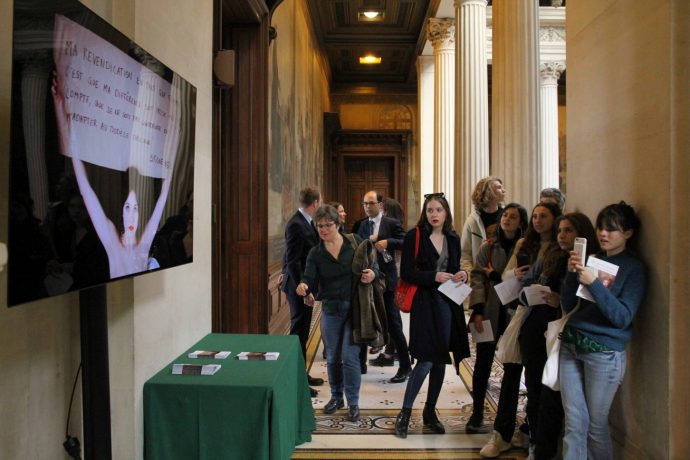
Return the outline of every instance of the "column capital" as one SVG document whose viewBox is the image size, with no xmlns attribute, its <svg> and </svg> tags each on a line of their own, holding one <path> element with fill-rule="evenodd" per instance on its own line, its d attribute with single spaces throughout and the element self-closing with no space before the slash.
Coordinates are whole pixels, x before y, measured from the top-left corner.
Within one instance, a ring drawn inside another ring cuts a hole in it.
<svg viewBox="0 0 690 460">
<path fill-rule="evenodd" d="M 454 0 L 454 7 L 457 9 L 467 4 L 474 4 L 480 6 L 486 7 L 488 3 L 487 0 Z"/>
<path fill-rule="evenodd" d="M 565 62 L 560 61 L 550 61 L 546 62 L 540 62 L 540 75 L 543 83 L 556 83 L 562 73 L 566 68 Z"/>
<path fill-rule="evenodd" d="M 427 39 L 432 42 L 435 52 L 444 49 L 455 49 L 455 18 L 429 18 L 428 22 Z"/>
</svg>

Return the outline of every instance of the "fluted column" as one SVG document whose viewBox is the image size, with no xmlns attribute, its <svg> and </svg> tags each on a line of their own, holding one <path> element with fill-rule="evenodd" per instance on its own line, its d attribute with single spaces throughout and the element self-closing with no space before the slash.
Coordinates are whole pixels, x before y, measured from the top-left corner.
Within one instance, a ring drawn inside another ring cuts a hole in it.
<svg viewBox="0 0 690 460">
<path fill-rule="evenodd" d="M 418 90 L 419 124 L 419 186 L 418 197 L 426 193 L 432 192 L 434 188 L 434 72 L 434 56 L 428 55 L 421 55 L 417 61 Z"/>
<path fill-rule="evenodd" d="M 22 119 L 30 193 L 34 206 L 34 216 L 40 219 L 45 219 L 49 203 L 49 188 L 45 150 L 46 108 L 45 102 L 47 97 L 48 76 L 50 71 L 50 62 L 46 53 L 34 53 L 31 60 L 24 61 L 21 73 Z"/>
<path fill-rule="evenodd" d="M 456 202 L 454 213 L 458 222 L 462 222 L 472 209 L 471 200 L 471 193 L 477 181 L 488 175 L 489 169 L 488 89 L 486 46 L 486 0 L 455 0 L 456 29 L 458 33 L 458 45 L 456 49 L 457 78 L 456 95 L 456 121 L 455 140 L 456 160 L 456 187 L 455 196 Z"/>
<path fill-rule="evenodd" d="M 492 78 L 492 173 L 502 178 L 508 191 L 508 199 L 520 203 L 529 208 L 534 204 L 542 187 L 540 158 L 539 81 L 538 0 L 502 0 L 493 3 L 493 55 Z"/>
<path fill-rule="evenodd" d="M 434 65 L 435 69 L 434 90 L 434 151 L 435 155 L 434 168 L 434 191 L 444 192 L 452 210 L 454 205 L 454 149 L 455 107 L 455 18 L 445 19 L 429 18 L 428 37 L 434 47 Z"/>
<path fill-rule="evenodd" d="M 559 187 L 559 147 L 558 114 L 558 80 L 565 67 L 564 62 L 543 62 L 540 66 L 540 74 L 541 78 L 540 95 L 541 142 L 542 164 L 541 176 L 543 181 L 543 187 Z"/>
</svg>

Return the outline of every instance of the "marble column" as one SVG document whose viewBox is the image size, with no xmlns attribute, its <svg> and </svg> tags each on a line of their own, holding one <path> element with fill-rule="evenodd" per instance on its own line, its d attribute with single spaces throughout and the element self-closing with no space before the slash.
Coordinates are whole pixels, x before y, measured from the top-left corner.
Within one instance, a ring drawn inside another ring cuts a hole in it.
<svg viewBox="0 0 690 460">
<path fill-rule="evenodd" d="M 457 72 L 456 95 L 456 128 L 455 132 L 456 158 L 456 174 L 455 207 L 453 211 L 457 222 L 463 222 L 472 209 L 471 195 L 477 181 L 489 173 L 488 85 L 486 47 L 486 0 L 455 0 L 457 40 L 456 55 Z"/>
<path fill-rule="evenodd" d="M 49 187 L 45 148 L 46 114 L 46 104 L 50 67 L 50 62 L 45 53 L 32 53 L 32 58 L 23 62 L 23 68 L 21 69 L 22 119 L 30 193 L 34 206 L 34 216 L 42 220 L 46 217 L 49 204 Z"/>
<path fill-rule="evenodd" d="M 543 181 L 543 187 L 552 187 L 559 188 L 559 141 L 558 118 L 558 80 L 565 67 L 564 62 L 543 62 L 540 66 L 541 85 L 540 90 L 540 96 L 541 142 L 542 164 L 541 176 Z"/>
<path fill-rule="evenodd" d="M 433 192 L 434 186 L 434 73 L 434 56 L 428 55 L 423 55 L 418 57 L 417 64 L 418 86 L 419 128 L 419 186 L 418 197 L 422 196 L 426 193 Z M 421 206 L 421 200 L 417 203 Z"/>
<path fill-rule="evenodd" d="M 452 209 L 454 209 L 454 175 L 455 171 L 454 152 L 455 108 L 455 18 L 430 18 L 428 26 L 428 38 L 432 43 L 434 50 L 434 65 L 435 69 L 434 90 L 434 192 L 444 192 Z"/>
<path fill-rule="evenodd" d="M 507 200 L 519 202 L 529 210 L 535 204 L 542 186 L 540 153 L 539 92 L 538 0 L 502 0 L 493 4 L 492 109 L 492 174 L 501 177 L 508 191 Z"/>
</svg>

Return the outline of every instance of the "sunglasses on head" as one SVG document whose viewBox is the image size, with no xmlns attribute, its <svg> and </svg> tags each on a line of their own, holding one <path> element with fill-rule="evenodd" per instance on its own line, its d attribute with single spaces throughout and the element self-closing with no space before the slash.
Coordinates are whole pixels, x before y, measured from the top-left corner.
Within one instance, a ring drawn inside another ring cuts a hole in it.
<svg viewBox="0 0 690 460">
<path fill-rule="evenodd" d="M 432 198 L 444 198 L 444 193 L 442 192 L 437 192 L 433 193 L 425 194 L 424 197 L 425 200 Z"/>
</svg>

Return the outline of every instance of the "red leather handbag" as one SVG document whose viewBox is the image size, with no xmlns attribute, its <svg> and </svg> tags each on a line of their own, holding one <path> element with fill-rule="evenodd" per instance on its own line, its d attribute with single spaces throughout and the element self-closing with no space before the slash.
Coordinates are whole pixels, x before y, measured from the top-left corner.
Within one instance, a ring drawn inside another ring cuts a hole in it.
<svg viewBox="0 0 690 460">
<path fill-rule="evenodd" d="M 417 290 L 418 286 L 407 282 L 399 278 L 394 293 L 394 302 L 396 306 L 401 312 L 408 313 L 411 311 L 413 300 Z M 418 254 L 420 237 L 420 230 L 418 226 L 416 229 L 415 248 L 414 256 L 416 260 Z"/>
</svg>

